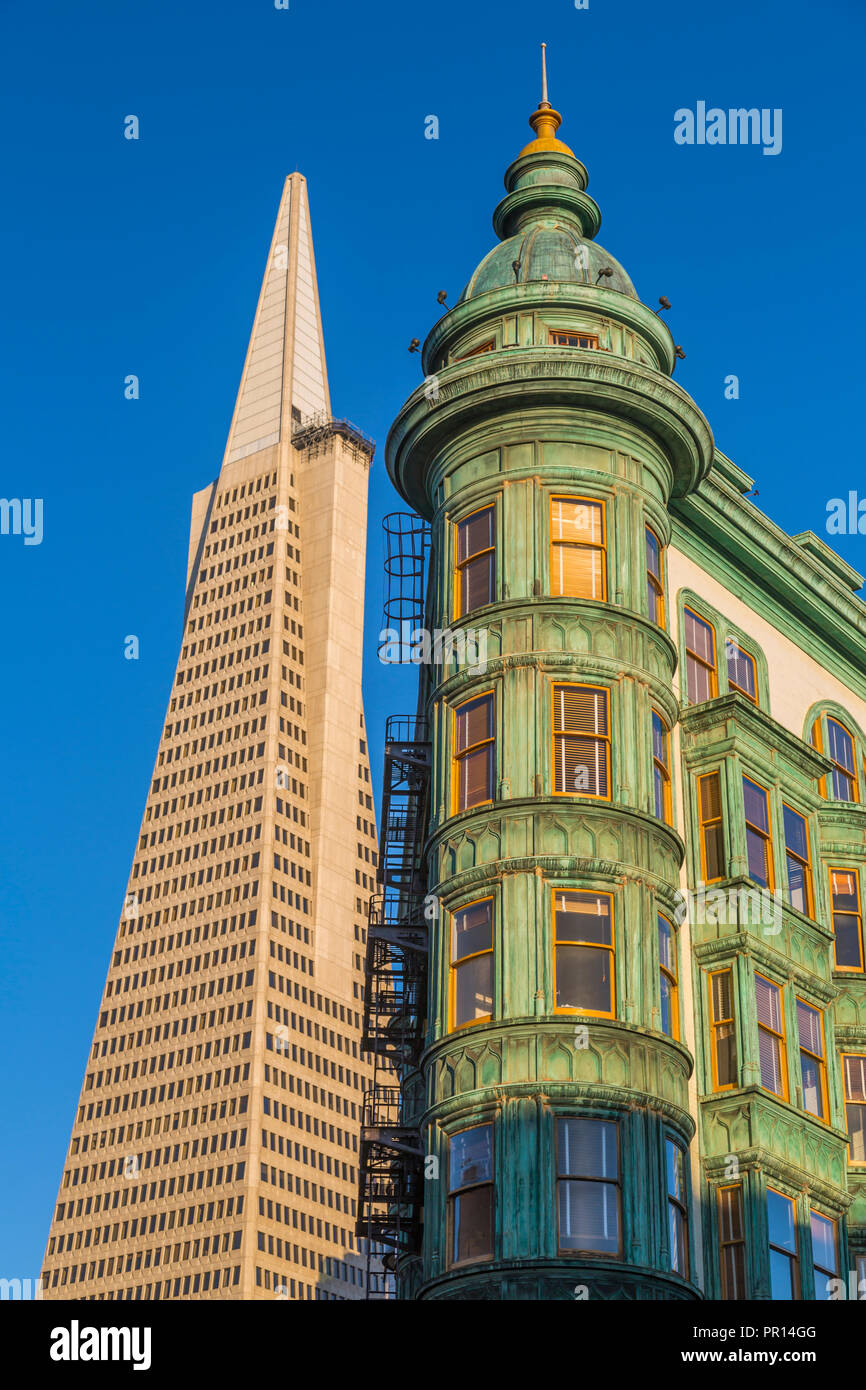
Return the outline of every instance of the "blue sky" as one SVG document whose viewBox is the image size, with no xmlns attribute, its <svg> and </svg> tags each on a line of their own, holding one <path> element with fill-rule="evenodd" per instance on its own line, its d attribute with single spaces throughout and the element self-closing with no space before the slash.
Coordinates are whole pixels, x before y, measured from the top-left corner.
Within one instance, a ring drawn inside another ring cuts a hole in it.
<svg viewBox="0 0 866 1390">
<path fill-rule="evenodd" d="M 602 207 L 601 244 L 623 262 L 646 303 L 668 296 L 672 333 L 688 354 L 676 376 L 709 417 L 719 446 L 759 482 L 759 505 L 787 530 L 824 532 L 827 499 L 866 487 L 861 440 L 852 434 L 862 371 L 862 58 L 865 14 L 858 0 L 736 0 L 688 9 L 677 0 L 593 0 L 580 12 L 569 0 L 354 4 L 296 0 L 279 12 L 269 0 L 27 5 L 12 2 L 3 9 L 3 295 L 2 388 L 5 429 L 0 495 L 44 500 L 42 545 L 0 535 L 0 592 L 3 596 L 3 792 L 0 804 L 0 992 L 4 1142 L 0 1148 L 0 1277 L 37 1274 L 179 647 L 191 494 L 217 475 L 284 175 L 299 167 L 309 185 L 333 408 L 380 441 L 371 477 L 365 699 L 377 783 L 383 717 L 412 707 L 412 680 L 375 660 L 382 599 L 380 516 L 400 505 L 385 477 L 381 447 L 399 405 L 420 380 L 420 361 L 406 347 L 438 318 L 437 291 L 456 296 L 494 239 L 490 224 L 506 167 L 529 137 L 526 119 L 539 100 L 538 42 L 548 42 L 551 100 L 565 116 L 562 134 L 590 170 L 590 190 Z M 783 109 L 783 151 L 674 143 L 674 111 L 706 106 Z M 833 538 L 846 560 L 864 572 L 866 536 Z M 140 376 L 141 399 L 124 400 L 126 374 Z M 125 115 L 140 117 L 140 140 L 123 139 Z M 124 660 L 125 635 L 140 637 L 140 660 Z M 425 116 L 439 116 L 439 140 L 424 139 Z M 724 399 L 726 375 L 739 376 L 740 399 Z"/>
</svg>

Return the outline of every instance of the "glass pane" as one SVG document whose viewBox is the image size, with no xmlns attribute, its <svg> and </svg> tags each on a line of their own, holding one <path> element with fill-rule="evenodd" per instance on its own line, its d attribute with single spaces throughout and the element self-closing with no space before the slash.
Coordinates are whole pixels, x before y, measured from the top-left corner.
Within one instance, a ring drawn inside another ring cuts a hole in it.
<svg viewBox="0 0 866 1390">
<path fill-rule="evenodd" d="M 728 970 L 712 975 L 712 996 L 713 1020 L 718 1021 L 733 1018 L 733 1001 L 732 972 Z"/>
<path fill-rule="evenodd" d="M 787 858 L 787 864 L 789 895 L 792 906 L 804 913 L 808 913 L 809 906 L 807 888 L 807 869 L 800 861 L 789 854 Z"/>
<path fill-rule="evenodd" d="M 824 1118 L 824 1107 L 821 1080 L 821 1068 L 814 1058 L 805 1053 L 801 1053 L 801 1072 L 803 1095 L 803 1107 L 809 1113 L 819 1118 Z"/>
<path fill-rule="evenodd" d="M 724 1247 L 722 1255 L 723 1297 L 727 1300 L 742 1300 L 746 1298 L 745 1287 L 745 1252 L 742 1244 Z"/>
<path fill-rule="evenodd" d="M 743 781 L 743 792 L 746 821 L 765 834 L 769 834 L 768 800 L 766 791 L 744 776 Z"/>
<path fill-rule="evenodd" d="M 654 766 L 654 800 L 655 814 L 658 819 L 665 820 L 667 808 L 666 803 L 666 781 L 662 773 L 658 767 Z"/>
<path fill-rule="evenodd" d="M 720 781 L 718 772 L 702 777 L 699 782 L 701 815 L 702 822 L 718 819 L 721 815 Z"/>
<path fill-rule="evenodd" d="M 462 562 L 481 551 L 493 546 L 493 507 L 480 511 L 458 525 L 458 561 Z"/>
<path fill-rule="evenodd" d="M 819 1056 L 823 1057 L 823 1048 L 821 1018 L 820 1012 L 813 1008 L 802 1001 L 797 1000 L 797 1009 L 798 1033 L 800 1045 Z"/>
<path fill-rule="evenodd" d="M 735 1085 L 737 1080 L 735 1031 L 733 1023 L 725 1023 L 717 1026 L 715 1030 L 716 1044 L 716 1060 L 717 1082 L 719 1087 Z"/>
<path fill-rule="evenodd" d="M 679 1145 L 670 1140 L 666 1140 L 666 1167 L 668 1195 L 675 1198 L 684 1206 L 686 1205 L 685 1170 L 685 1157 L 684 1152 Z"/>
<path fill-rule="evenodd" d="M 855 768 L 853 742 L 851 737 L 841 724 L 832 718 L 828 718 L 827 722 L 828 740 L 828 753 L 831 759 L 853 774 Z"/>
<path fill-rule="evenodd" d="M 580 892 L 557 892 L 554 897 L 556 937 L 559 942 L 587 942 L 612 945 L 611 903 L 607 896 Z"/>
<path fill-rule="evenodd" d="M 592 795 L 602 797 L 608 796 L 607 755 L 607 746 L 604 741 L 583 736 L 557 735 L 555 742 L 555 791 L 559 793 Z"/>
<path fill-rule="evenodd" d="M 572 1008 L 589 1012 L 608 1013 L 612 1012 L 613 986 L 612 976 L 613 964 L 613 953 L 607 949 L 581 946 L 559 946 L 556 950 L 556 1008 Z"/>
<path fill-rule="evenodd" d="M 452 1264 L 491 1257 L 493 1253 L 493 1188 L 488 1186 L 466 1192 L 452 1199 Z"/>
<path fill-rule="evenodd" d="M 559 1232 L 559 1247 L 566 1250 L 585 1250 L 616 1254 L 619 1249 L 619 1226 L 617 1188 L 607 1182 L 586 1182 L 577 1180 L 560 1180 L 557 1185 Z"/>
<path fill-rule="evenodd" d="M 866 1101 L 866 1055 L 854 1055 L 845 1055 L 844 1062 L 844 1074 L 845 1094 L 846 1100 L 859 1101 Z"/>
<path fill-rule="evenodd" d="M 836 965 L 841 968 L 860 969 L 862 964 L 861 949 L 861 936 L 859 919 L 854 916 L 834 913 L 835 949 Z"/>
<path fill-rule="evenodd" d="M 699 703 L 711 698 L 713 693 L 711 671 L 687 655 L 687 693 L 690 703 Z"/>
<path fill-rule="evenodd" d="M 675 940 L 672 926 L 664 916 L 658 915 L 657 920 L 660 964 L 665 967 L 675 976 L 676 972 L 676 963 Z"/>
<path fill-rule="evenodd" d="M 794 1255 L 797 1253 L 796 1240 L 794 1203 L 786 1197 L 772 1190 L 768 1190 L 767 1198 L 768 1208 L 769 1243 Z"/>
<path fill-rule="evenodd" d="M 468 562 L 462 570 L 460 587 L 461 599 L 460 611 L 462 615 L 476 608 L 493 601 L 494 557 L 492 551 Z"/>
<path fill-rule="evenodd" d="M 579 542 L 592 545 L 599 545 L 603 544 L 602 521 L 602 504 L 582 499 L 561 499 L 557 498 L 552 500 L 552 538 L 557 541 Z"/>
<path fill-rule="evenodd" d="M 457 967 L 455 985 L 455 1025 L 459 1026 L 463 1024 L 492 1014 L 493 970 L 493 956 L 491 951 L 475 957 Z"/>
<path fill-rule="evenodd" d="M 853 871 L 833 870 L 831 874 L 831 887 L 833 898 L 833 909 L 837 912 L 844 912 L 859 913 L 859 898 L 857 876 Z"/>
<path fill-rule="evenodd" d="M 805 819 L 789 807 L 784 805 L 783 812 L 785 841 L 786 847 L 805 861 L 809 860 L 807 828 Z"/>
<path fill-rule="evenodd" d="M 488 744 L 470 753 L 465 754 L 458 764 L 458 809 L 465 809 L 492 799 L 492 776 L 493 746 Z"/>
<path fill-rule="evenodd" d="M 674 1012 L 674 988 L 671 981 L 665 974 L 661 972 L 660 979 L 661 1030 L 669 1036 L 674 1037 L 676 1032 Z"/>
<path fill-rule="evenodd" d="M 687 608 L 684 615 L 685 623 L 685 633 L 687 650 L 697 655 L 710 666 L 714 666 L 714 642 L 713 631 L 709 624 L 700 619 Z"/>
<path fill-rule="evenodd" d="M 743 1239 L 743 1216 L 742 1187 L 734 1187 L 719 1189 L 719 1205 L 721 1238 L 723 1242 L 737 1241 Z"/>
<path fill-rule="evenodd" d="M 667 767 L 668 763 L 668 750 L 667 729 L 660 717 L 657 713 L 653 712 L 652 717 L 653 751 L 653 756 Z"/>
<path fill-rule="evenodd" d="M 558 1173 L 563 1176 L 592 1177 L 616 1180 L 618 1176 L 617 1143 L 617 1127 L 614 1122 L 572 1117 L 559 1119 L 557 1123 Z"/>
<path fill-rule="evenodd" d="M 812 1256 L 814 1265 L 831 1274 L 835 1274 L 838 1269 L 836 1250 L 835 1227 L 833 1222 L 813 1210 L 810 1215 L 810 1219 L 812 1242 Z M 818 1282 L 816 1278 L 816 1293 Z"/>
<path fill-rule="evenodd" d="M 831 775 L 831 786 L 833 799 L 841 801 L 851 801 L 855 800 L 854 785 L 854 779 L 847 773 L 834 769 Z"/>
<path fill-rule="evenodd" d="M 746 831 L 746 837 L 748 868 L 749 877 L 763 887 L 768 887 L 770 882 L 769 863 L 769 842 L 758 833 L 747 826 Z"/>
<path fill-rule="evenodd" d="M 790 1300 L 794 1298 L 793 1260 L 789 1257 L 776 1250 L 770 1250 L 770 1291 L 772 1300 Z"/>
<path fill-rule="evenodd" d="M 759 1029 L 759 1053 L 761 1072 L 761 1084 L 776 1095 L 784 1096 L 784 1088 L 782 1072 L 780 1040 L 763 1029 Z"/>
<path fill-rule="evenodd" d="M 469 906 L 454 915 L 453 924 L 453 959 L 456 960 L 490 948 L 493 940 L 492 901 L 486 900 Z"/>
<path fill-rule="evenodd" d="M 780 989 L 759 975 L 755 977 L 755 984 L 758 1021 L 780 1033 L 782 1029 L 782 1011 Z"/>
<path fill-rule="evenodd" d="M 721 823 L 704 828 L 704 841 L 705 867 L 708 882 L 724 876 L 724 849 L 722 829 Z"/>
<path fill-rule="evenodd" d="M 589 547 L 555 544 L 551 556 L 552 576 L 552 592 L 556 595 L 602 600 L 604 596 L 603 552 Z"/>
<path fill-rule="evenodd" d="M 492 736 L 493 701 L 491 696 L 483 696 L 476 700 L 468 702 L 456 711 L 456 752 L 460 752 Z"/>
<path fill-rule="evenodd" d="M 450 1137 L 449 1190 L 454 1190 L 468 1185 L 492 1180 L 492 1125 L 486 1124 L 469 1128 Z"/>
<path fill-rule="evenodd" d="M 756 694 L 755 681 L 755 668 L 752 658 L 741 650 L 734 641 L 726 643 L 728 677 L 730 682 L 754 700 Z"/>
<path fill-rule="evenodd" d="M 670 1241 L 671 1269 L 684 1277 L 688 1275 L 687 1242 L 686 1224 L 682 1212 L 673 1203 L 669 1203 Z"/>
<path fill-rule="evenodd" d="M 600 688 L 577 686 L 556 686 L 554 690 L 554 707 L 555 729 L 561 732 L 606 735 L 608 731 L 607 706 L 607 692 Z"/>
<path fill-rule="evenodd" d="M 661 549 L 655 534 L 647 527 L 645 531 L 646 541 L 646 565 L 649 572 L 661 583 Z"/>
<path fill-rule="evenodd" d="M 866 1105 L 848 1103 L 846 1107 L 847 1125 L 849 1136 L 849 1157 L 851 1162 L 862 1163 L 866 1162 Z"/>
</svg>

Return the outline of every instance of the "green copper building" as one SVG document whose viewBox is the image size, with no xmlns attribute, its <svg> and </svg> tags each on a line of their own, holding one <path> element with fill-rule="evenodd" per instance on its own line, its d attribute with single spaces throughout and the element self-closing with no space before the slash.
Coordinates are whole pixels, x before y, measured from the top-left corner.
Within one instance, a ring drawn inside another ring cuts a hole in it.
<svg viewBox="0 0 866 1390">
<path fill-rule="evenodd" d="M 866 1296 L 866 981 L 862 922 L 866 880 L 866 606 L 854 595 L 864 581 L 813 533 L 788 537 L 746 499 L 753 482 L 715 448 L 709 421 L 672 377 L 678 352 L 664 321 L 641 301 L 626 271 L 595 239 L 601 221 L 584 166 L 556 135 L 562 119 L 545 98 L 530 120 L 535 136 L 508 169 L 493 224 L 499 240 L 423 344 L 424 382 L 400 410 L 386 445 L 390 477 L 431 538 L 423 624 L 455 637 L 422 671 L 417 715 L 388 724 L 380 897 L 371 905 L 365 1033 L 379 1065 L 362 1124 L 359 1232 L 393 1247 L 399 1297 L 426 1299 L 827 1299 Z"/>
</svg>

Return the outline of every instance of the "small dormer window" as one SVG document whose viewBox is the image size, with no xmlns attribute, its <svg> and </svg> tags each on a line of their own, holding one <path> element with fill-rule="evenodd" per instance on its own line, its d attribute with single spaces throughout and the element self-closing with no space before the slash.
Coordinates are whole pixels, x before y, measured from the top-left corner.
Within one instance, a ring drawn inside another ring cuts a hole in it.
<svg viewBox="0 0 866 1390">
<path fill-rule="evenodd" d="M 598 349 L 598 340 L 597 336 L 584 333 L 566 332 L 561 332 L 550 330 L 550 341 L 553 345 L 591 349 Z"/>
<path fill-rule="evenodd" d="M 460 356 L 453 359 L 456 362 L 464 360 L 470 357 L 492 351 L 495 346 L 495 340 L 490 339 L 475 347 Z"/>
</svg>

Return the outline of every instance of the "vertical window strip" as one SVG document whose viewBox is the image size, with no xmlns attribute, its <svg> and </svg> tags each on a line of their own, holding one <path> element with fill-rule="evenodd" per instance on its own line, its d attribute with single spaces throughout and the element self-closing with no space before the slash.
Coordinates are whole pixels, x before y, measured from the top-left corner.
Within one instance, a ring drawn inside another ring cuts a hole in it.
<svg viewBox="0 0 866 1390">
<path fill-rule="evenodd" d="M 735 1030 L 733 972 L 729 968 L 709 974 L 713 1090 L 724 1090 L 736 1087 L 738 1078 L 737 1055 Z"/>
<path fill-rule="evenodd" d="M 725 874 L 724 843 L 721 798 L 720 773 L 714 772 L 697 777 L 698 816 L 699 820 L 702 878 L 707 884 L 721 879 Z"/>
<path fill-rule="evenodd" d="M 667 824 L 671 824 L 670 733 L 665 722 L 657 711 L 653 710 L 652 715 L 653 768 L 654 788 L 654 805 L 656 817 Z"/>
<path fill-rule="evenodd" d="M 660 913 L 657 917 L 660 980 L 661 1023 L 662 1031 L 674 1039 L 679 1039 L 679 1006 L 677 960 L 677 942 L 676 933 L 670 921 Z"/>
<path fill-rule="evenodd" d="M 449 1177 L 448 1214 L 449 1265 L 453 1266 L 493 1258 L 494 1247 L 493 1125 L 487 1122 L 453 1134 L 449 1140 Z"/>
<path fill-rule="evenodd" d="M 810 1227 L 815 1301 L 830 1301 L 834 1293 L 839 1272 L 838 1246 L 836 1222 L 810 1207 Z"/>
<path fill-rule="evenodd" d="M 799 1296 L 799 1256 L 797 1240 L 796 1206 L 794 1200 L 776 1190 L 767 1188 L 767 1201 L 769 1236 L 770 1294 L 772 1300 L 796 1300 Z"/>
<path fill-rule="evenodd" d="M 827 1121 L 828 1117 L 824 1035 L 824 1021 L 821 1012 L 798 997 L 796 1001 L 797 1011 L 798 1037 L 800 1052 L 802 1096 L 804 1109 L 817 1118 Z"/>
<path fill-rule="evenodd" d="M 688 1223 L 688 1206 L 685 1152 L 680 1144 L 668 1137 L 666 1141 L 666 1169 L 669 1225 L 669 1249 L 671 1270 L 685 1279 L 689 1278 Z"/>
<path fill-rule="evenodd" d="M 722 1299 L 728 1301 L 739 1301 L 747 1298 L 746 1277 L 746 1258 L 743 1188 L 741 1183 L 717 1188 L 717 1198 Z"/>
<path fill-rule="evenodd" d="M 761 975 L 755 974 L 755 985 L 758 1031 L 759 1057 L 762 1087 L 783 1099 L 787 1100 L 786 1051 L 784 1036 L 784 1015 L 781 988 Z"/>
<path fill-rule="evenodd" d="M 772 890 L 774 886 L 773 860 L 768 792 L 748 777 L 743 777 L 743 796 L 746 832 L 748 876 L 761 886 Z"/>
<path fill-rule="evenodd" d="M 665 606 L 664 587 L 663 548 L 657 534 L 647 525 L 645 531 L 648 608 L 650 620 L 664 629 L 665 625 Z"/>
<path fill-rule="evenodd" d="M 809 845 L 808 825 L 806 819 L 789 805 L 783 803 L 783 816 L 789 897 L 793 907 L 812 918 L 814 911 L 814 900 Z"/>
<path fill-rule="evenodd" d="M 866 1054 L 842 1054 L 842 1062 L 846 1119 L 846 1126 L 849 1138 L 849 1162 L 853 1164 L 866 1164 Z"/>
</svg>

